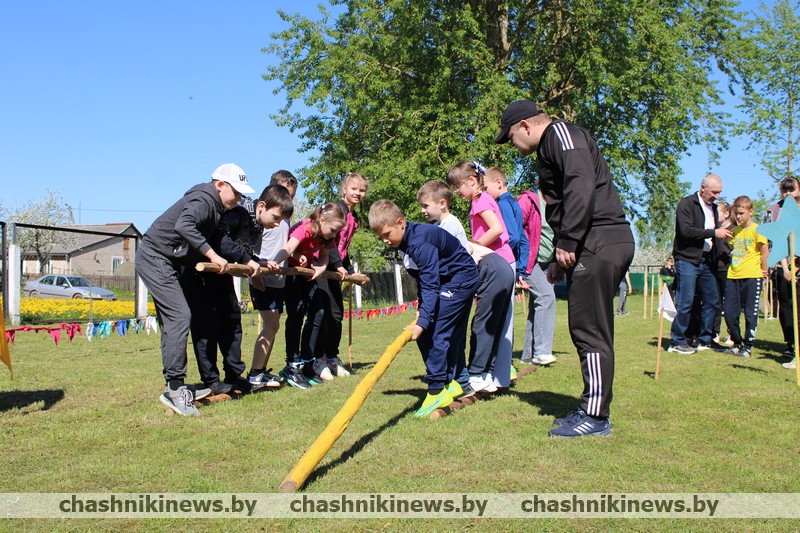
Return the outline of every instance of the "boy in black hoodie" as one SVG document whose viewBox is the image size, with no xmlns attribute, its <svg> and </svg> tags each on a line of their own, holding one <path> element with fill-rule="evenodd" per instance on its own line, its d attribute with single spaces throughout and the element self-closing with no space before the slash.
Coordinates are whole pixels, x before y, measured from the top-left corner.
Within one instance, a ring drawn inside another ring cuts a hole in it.
<svg viewBox="0 0 800 533">
<path fill-rule="evenodd" d="M 218 167 L 211 176 L 212 181 L 195 186 L 155 221 L 145 233 L 136 255 L 136 270 L 152 294 L 161 331 L 161 343 L 163 370 L 166 386 L 159 400 L 182 416 L 199 416 L 200 412 L 194 405 L 194 401 L 210 394 L 209 388 L 194 392 L 184 384 L 187 368 L 187 345 L 191 316 L 191 312 L 180 276 L 182 271 L 205 259 L 219 265 L 223 275 L 228 269 L 228 262 L 211 247 L 207 240 L 212 235 L 224 210 L 235 206 L 245 193 L 254 193 L 248 182 L 245 172 L 235 164 L 229 163 Z"/>
</svg>

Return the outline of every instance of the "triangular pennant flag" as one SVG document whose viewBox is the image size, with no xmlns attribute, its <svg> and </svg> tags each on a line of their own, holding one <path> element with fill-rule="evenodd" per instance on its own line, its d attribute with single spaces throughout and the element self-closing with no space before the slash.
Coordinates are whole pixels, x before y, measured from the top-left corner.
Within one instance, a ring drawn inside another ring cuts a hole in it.
<svg viewBox="0 0 800 533">
<path fill-rule="evenodd" d="M 662 293 L 661 298 L 659 303 L 658 312 L 663 312 L 664 318 L 671 322 L 673 321 L 677 314 L 677 310 L 676 309 L 672 298 L 670 292 L 665 283 Z"/>
<path fill-rule="evenodd" d="M 8 368 L 11 374 L 11 378 L 13 381 L 13 371 L 12 364 L 10 356 L 10 351 L 8 346 L 8 342 L 6 336 L 4 316 L 2 311 L 0 311 L 0 359 Z"/>
</svg>

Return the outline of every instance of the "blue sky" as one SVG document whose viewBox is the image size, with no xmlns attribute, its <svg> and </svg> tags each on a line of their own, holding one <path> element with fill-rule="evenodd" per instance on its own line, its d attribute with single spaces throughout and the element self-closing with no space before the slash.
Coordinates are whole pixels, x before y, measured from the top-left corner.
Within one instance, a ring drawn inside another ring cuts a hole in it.
<svg viewBox="0 0 800 533">
<path fill-rule="evenodd" d="M 0 145 L 3 191 L 0 204 L 12 211 L 26 202 L 41 200 L 48 189 L 60 192 L 81 224 L 133 221 L 142 231 L 192 185 L 207 180 L 217 165 L 232 161 L 244 168 L 257 191 L 265 185 L 271 173 L 280 168 L 295 171 L 306 165 L 311 154 L 298 152 L 300 139 L 268 118 L 286 102 L 282 94 L 272 95 L 277 84 L 265 82 L 261 76 L 276 59 L 260 51 L 270 43 L 270 34 L 285 28 L 273 2 L 233 0 L 226 1 L 182 0 L 128 2 L 47 0 L 32 2 L 6 2 L 0 21 L 0 62 L 5 72 L 0 88 Z M 712 170 L 723 176 L 726 198 L 776 188 L 760 169 L 756 152 L 744 151 L 744 143 L 739 139 Z M 699 147 L 683 163 L 683 179 L 696 185 L 705 173 L 707 154 Z M 316 14 L 317 1 L 295 0 L 282 9 L 291 13 Z"/>
</svg>

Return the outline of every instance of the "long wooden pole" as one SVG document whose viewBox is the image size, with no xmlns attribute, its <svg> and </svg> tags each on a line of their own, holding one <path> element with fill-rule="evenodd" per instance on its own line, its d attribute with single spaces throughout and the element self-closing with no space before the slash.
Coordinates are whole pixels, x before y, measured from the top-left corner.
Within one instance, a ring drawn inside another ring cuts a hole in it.
<svg viewBox="0 0 800 533">
<path fill-rule="evenodd" d="M 343 433 L 370 393 L 373 387 L 385 372 L 397 354 L 411 339 L 411 333 L 410 329 L 405 330 L 389 345 L 374 366 L 361 381 L 344 405 L 296 464 L 288 474 L 279 487 L 279 491 L 285 493 L 296 492 L 304 483 L 313 470 Z"/>
<path fill-rule="evenodd" d="M 352 356 L 352 349 L 353 327 L 353 290 L 354 285 L 350 283 L 349 288 L 349 308 L 348 331 L 348 352 L 349 366 L 352 372 L 353 367 Z"/>
<path fill-rule="evenodd" d="M 660 375 L 660 366 L 662 347 L 663 328 L 664 316 L 664 309 L 662 308 L 659 313 L 659 329 L 657 347 L 657 358 L 655 374 L 655 380 L 658 380 Z"/>
<path fill-rule="evenodd" d="M 309 268 L 297 267 L 289 267 L 281 268 L 276 271 L 261 267 L 260 273 L 266 275 L 284 275 L 288 276 L 299 275 L 310 277 L 314 276 L 314 270 Z M 227 273 L 233 276 L 240 277 L 249 277 L 253 270 L 246 265 L 235 263 L 229 263 L 229 269 Z M 219 273 L 220 268 L 217 264 L 209 262 L 201 262 L 196 264 L 195 269 L 199 272 Z M 369 277 L 364 274 L 359 273 L 356 273 L 345 276 L 344 281 L 348 281 L 362 285 L 370 282 Z M 338 272 L 324 271 L 320 277 L 328 279 L 342 280 L 341 276 Z"/>
</svg>

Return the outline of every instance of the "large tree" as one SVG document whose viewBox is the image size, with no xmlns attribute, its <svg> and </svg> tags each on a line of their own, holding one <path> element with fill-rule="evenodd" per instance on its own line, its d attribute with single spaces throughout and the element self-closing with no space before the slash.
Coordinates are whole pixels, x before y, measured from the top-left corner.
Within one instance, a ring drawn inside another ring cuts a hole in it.
<svg viewBox="0 0 800 533">
<path fill-rule="evenodd" d="M 750 140 L 749 147 L 761 151 L 761 164 L 768 175 L 777 181 L 788 175 L 797 175 L 798 143 L 800 139 L 800 18 L 798 14 L 798 4 L 783 0 L 778 0 L 769 6 L 762 2 L 759 6 L 760 13 L 753 13 L 747 22 L 745 33 L 749 38 L 743 42 L 752 49 L 741 56 L 750 60 L 742 62 L 746 83 L 739 108 L 749 117 L 740 123 L 738 133 L 748 136 Z"/>
<path fill-rule="evenodd" d="M 583 125 L 593 133 L 606 154 L 630 214 L 640 217 L 639 231 L 644 237 L 671 238 L 669 223 L 675 203 L 687 186 L 679 181 L 678 162 L 689 146 L 703 142 L 721 145 L 725 118 L 710 112 L 722 100 L 710 74 L 714 69 L 731 75 L 730 50 L 738 35 L 736 3 L 730 0 L 609 0 L 601 3 L 578 0 L 525 1 L 521 0 L 331 0 L 330 10 L 322 9 L 318 20 L 281 13 L 289 28 L 272 36 L 273 42 L 264 51 L 281 59 L 264 77 L 279 82 L 288 102 L 274 117 L 304 139 L 304 148 L 319 150 L 319 157 L 300 173 L 314 200 L 333 198 L 341 175 L 353 169 L 373 178 L 369 200 L 388 196 L 416 217 L 415 192 L 424 181 L 443 178 L 448 167 L 462 160 L 478 159 L 487 164 L 500 166 L 523 183 L 530 183 L 535 173 L 535 161 L 518 158 L 513 151 L 493 143 L 502 109 L 512 99 L 529 98 L 543 104 L 550 114 Z M 703 131 L 695 126 L 702 117 L 706 122 Z M 296 101 L 305 105 L 293 110 Z"/>
</svg>

